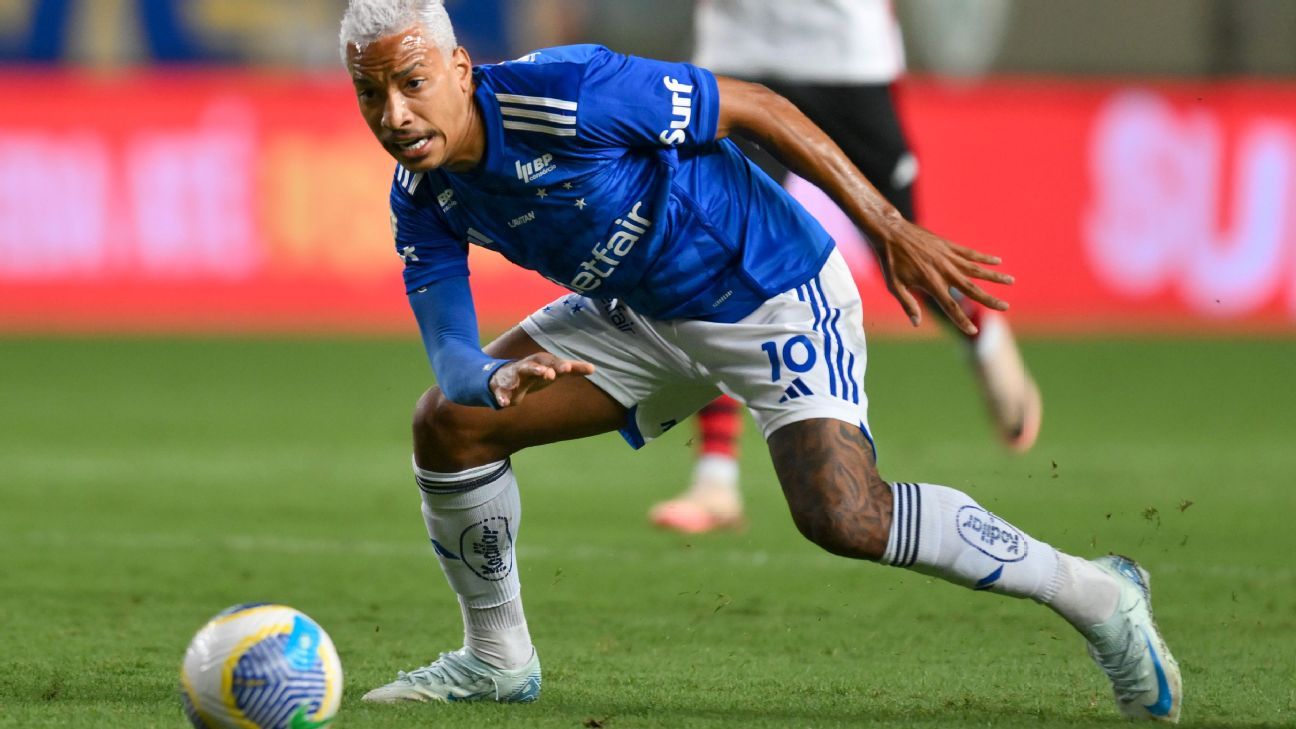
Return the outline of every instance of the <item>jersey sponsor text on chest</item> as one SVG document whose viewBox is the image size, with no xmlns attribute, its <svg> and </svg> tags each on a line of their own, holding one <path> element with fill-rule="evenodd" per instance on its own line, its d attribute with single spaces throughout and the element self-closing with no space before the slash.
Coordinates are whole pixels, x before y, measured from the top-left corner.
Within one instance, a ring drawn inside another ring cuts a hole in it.
<svg viewBox="0 0 1296 729">
<path fill-rule="evenodd" d="M 524 183 L 528 183 L 541 177 L 557 169 L 553 162 L 553 155 L 547 153 L 525 164 L 520 160 L 514 162 L 518 179 Z"/>
<path fill-rule="evenodd" d="M 652 224 L 651 220 L 639 214 L 643 202 L 638 200 L 624 218 L 615 221 L 618 228 L 606 242 L 597 243 L 591 250 L 592 258 L 581 264 L 580 270 L 567 286 L 574 291 L 589 292 L 599 287 L 606 278 L 610 276 Z"/>
</svg>

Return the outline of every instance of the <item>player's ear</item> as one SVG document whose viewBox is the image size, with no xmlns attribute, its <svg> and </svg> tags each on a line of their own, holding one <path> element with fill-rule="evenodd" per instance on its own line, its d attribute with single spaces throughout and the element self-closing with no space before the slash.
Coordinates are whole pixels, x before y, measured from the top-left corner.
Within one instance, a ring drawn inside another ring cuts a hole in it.
<svg viewBox="0 0 1296 729">
<path fill-rule="evenodd" d="M 472 61 L 466 49 L 462 46 L 457 46 L 453 52 L 450 61 L 451 67 L 463 92 L 470 92 L 472 87 Z"/>
</svg>

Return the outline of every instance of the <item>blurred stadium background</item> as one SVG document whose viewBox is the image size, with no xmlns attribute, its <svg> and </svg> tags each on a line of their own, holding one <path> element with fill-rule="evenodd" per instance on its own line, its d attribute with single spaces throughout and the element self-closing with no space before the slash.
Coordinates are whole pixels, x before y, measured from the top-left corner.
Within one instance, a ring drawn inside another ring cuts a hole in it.
<svg viewBox="0 0 1296 729">
<path fill-rule="evenodd" d="M 361 123 L 335 45 L 342 0 L 0 0 L 0 653 L 0 727 L 181 727 L 174 673 L 191 632 L 228 603 L 274 599 L 306 610 L 332 633 L 347 669 L 346 726 L 397 727 L 428 721 L 427 707 L 365 707 L 358 694 L 460 639 L 457 614 L 428 549 L 408 473 L 407 413 L 430 377 L 404 298 L 385 209 L 392 165 Z M 921 165 L 917 203 L 924 223 L 954 239 L 1001 255 L 1019 283 L 1005 292 L 1047 402 L 1043 437 L 1032 453 L 1013 459 L 997 450 L 952 343 L 915 337 L 868 265 L 857 268 L 873 339 L 869 394 L 887 474 L 951 483 L 1055 545 L 1082 555 L 1128 550 L 1157 575 L 1159 618 L 1186 671 L 1185 721 L 1201 726 L 1292 726 L 1296 718 L 1296 573 L 1290 563 L 1296 456 L 1296 6 L 1290 0 L 896 0 L 912 72 L 900 85 L 901 110 Z M 749 427 L 742 456 L 751 530 L 689 539 L 648 530 L 645 509 L 685 484 L 693 452 L 684 427 L 632 458 L 613 436 L 518 454 L 529 516 L 519 550 L 531 621 L 546 659 L 546 699 L 533 707 L 458 706 L 475 726 L 987 726 L 1113 726 L 1107 685 L 1060 622 L 1028 603 L 967 596 L 930 580 L 828 558 L 795 534 L 758 438 Z M 682 59 L 691 54 L 691 0 L 447 0 L 463 40 L 480 60 L 499 60 L 554 43 L 595 41 L 645 55 Z M 546 281 L 475 250 L 472 275 L 484 328 L 499 331 L 556 293 Z M 790 183 L 854 257 L 866 257 L 854 232 L 812 189 Z"/>
<path fill-rule="evenodd" d="M 10 0 L 0 5 L 0 203 L 0 331 L 28 333 L 130 331 L 410 332 L 388 235 L 385 196 L 391 165 L 366 135 L 338 65 L 335 28 L 343 0 Z M 1190 331 L 1291 333 L 1296 325 L 1296 4 L 1282 0 L 903 0 L 898 3 L 912 71 L 899 98 L 921 166 L 918 210 L 929 227 L 970 245 L 999 253 L 1020 282 L 1011 293 L 1019 326 L 1032 332 Z M 644 55 L 687 59 L 691 45 L 691 1 L 449 0 L 464 41 L 480 60 L 499 60 L 542 45 L 592 40 Z M 554 293 L 547 284 L 484 254 L 473 269 L 484 321 L 493 328 L 509 324 Z M 861 280 L 874 330 L 896 329 L 904 320 L 862 265 Z M 819 195 L 792 184 L 849 250 L 859 251 L 857 236 Z"/>
</svg>

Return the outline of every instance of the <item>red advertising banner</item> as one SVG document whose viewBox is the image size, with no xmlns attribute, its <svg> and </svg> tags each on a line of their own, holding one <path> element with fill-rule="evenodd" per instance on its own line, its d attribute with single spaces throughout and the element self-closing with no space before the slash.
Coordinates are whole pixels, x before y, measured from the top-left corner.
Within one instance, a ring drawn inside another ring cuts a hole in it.
<svg viewBox="0 0 1296 729">
<path fill-rule="evenodd" d="M 392 167 L 366 135 L 344 84 L 333 78 L 208 73 L 115 77 L 74 76 L 54 73 L 0 77 L 0 90 L 24 102 L 0 105 L 0 328 L 23 331 L 186 330 L 400 329 L 406 324 L 399 289 L 399 264 L 389 240 L 385 197 Z"/>
<path fill-rule="evenodd" d="M 212 72 L 108 76 L 25 71 L 0 74 L 0 92 L 15 103 L 0 105 L 0 332 L 412 332 L 385 210 L 392 164 L 364 129 L 344 77 Z M 1296 331 L 1296 85 L 1237 83 L 1135 85 L 1006 79 L 967 87 L 912 79 L 902 91 L 902 110 L 920 160 L 919 207 L 924 224 L 958 241 L 1001 255 L 1019 283 L 1004 291 L 1022 328 L 1038 331 Z M 482 321 L 493 329 L 508 325 L 562 291 L 540 278 L 481 250 L 472 255 L 473 280 Z M 881 285 L 859 236 L 817 190 L 796 180 L 791 189 L 828 225 L 856 266 L 871 326 L 894 330 L 908 325 Z"/>
<path fill-rule="evenodd" d="M 1108 328 L 1296 332 L 1296 84 L 1233 82 L 1123 85 L 1073 82 L 1002 81 L 965 88 L 921 84 L 905 95 L 904 110 L 924 167 L 919 192 L 923 221 L 952 238 L 999 253 L 1018 282 L 1010 291 L 1017 318 L 1032 326 L 1073 329 Z"/>
</svg>

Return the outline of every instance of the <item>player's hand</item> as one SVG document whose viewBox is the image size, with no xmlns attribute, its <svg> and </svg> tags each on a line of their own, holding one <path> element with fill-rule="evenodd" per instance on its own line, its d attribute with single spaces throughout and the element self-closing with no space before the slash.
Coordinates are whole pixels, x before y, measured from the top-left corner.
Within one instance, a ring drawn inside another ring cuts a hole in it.
<svg viewBox="0 0 1296 729">
<path fill-rule="evenodd" d="M 500 409 L 520 404 L 528 393 L 541 390 L 562 376 L 587 376 L 595 372 L 595 367 L 590 363 L 563 359 L 547 352 L 539 352 L 520 359 L 507 363 L 494 372 L 490 380 L 490 388 Z"/>
<path fill-rule="evenodd" d="M 921 289 L 932 297 L 957 327 L 970 336 L 978 333 L 976 327 L 951 293 L 956 290 L 972 300 L 992 309 L 1002 311 L 1008 309 L 1008 304 L 984 291 L 975 281 L 979 280 L 1011 285 L 1014 280 L 1010 275 L 984 268 L 1001 264 L 1000 258 L 957 245 L 907 221 L 900 221 L 890 229 L 890 235 L 878 245 L 879 259 L 888 289 L 898 301 L 915 326 L 921 322 L 921 309 L 910 289 Z"/>
</svg>

